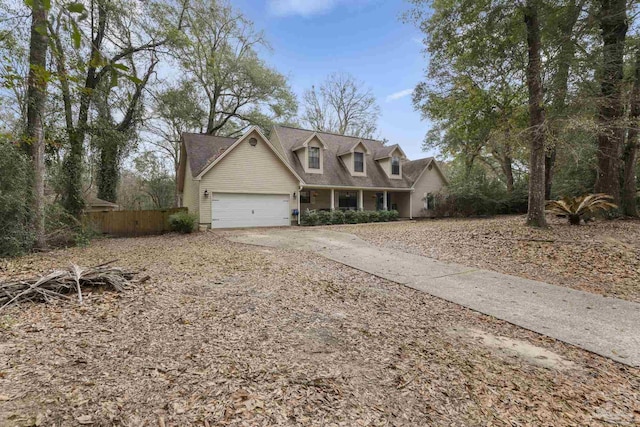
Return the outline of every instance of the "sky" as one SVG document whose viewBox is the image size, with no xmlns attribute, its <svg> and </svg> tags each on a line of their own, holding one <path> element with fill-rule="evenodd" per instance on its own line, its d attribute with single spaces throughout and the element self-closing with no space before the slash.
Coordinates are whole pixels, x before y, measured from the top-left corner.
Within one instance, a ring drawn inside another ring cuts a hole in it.
<svg viewBox="0 0 640 427">
<path fill-rule="evenodd" d="M 303 92 L 314 84 L 318 85 L 332 72 L 347 72 L 359 79 L 376 97 L 381 110 L 379 125 L 379 137 L 388 139 L 390 144 L 399 143 L 409 158 L 415 159 L 435 153 L 422 151 L 422 142 L 429 126 L 412 107 L 411 91 L 422 78 L 428 64 L 423 53 L 422 35 L 414 26 L 401 22 L 401 16 L 410 6 L 404 0 L 232 0 L 232 5 L 253 21 L 256 29 L 263 31 L 272 49 L 263 53 L 263 58 L 280 72 L 288 77 L 291 87 L 300 99 Z"/>
</svg>

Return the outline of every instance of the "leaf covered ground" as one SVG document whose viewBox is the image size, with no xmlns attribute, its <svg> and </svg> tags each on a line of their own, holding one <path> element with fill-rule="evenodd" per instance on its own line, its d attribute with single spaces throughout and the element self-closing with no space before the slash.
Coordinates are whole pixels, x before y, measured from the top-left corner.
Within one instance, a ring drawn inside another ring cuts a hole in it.
<svg viewBox="0 0 640 427">
<path fill-rule="evenodd" d="M 340 231 L 350 232 L 372 243 L 449 262 L 454 262 L 600 294 L 640 302 L 640 221 L 627 220 L 597 221 L 578 226 L 567 225 L 566 220 L 548 216 L 550 227 L 546 229 L 534 229 L 524 225 L 525 218 L 521 216 L 505 216 L 488 219 L 445 219 L 335 227 Z"/>
<path fill-rule="evenodd" d="M 81 306 L 74 301 L 51 304 L 25 304 L 0 312 L 0 425 L 188 426 L 335 425 L 351 426 L 480 425 L 510 426 L 531 425 L 636 425 L 640 420 L 640 371 L 401 286 L 306 253 L 254 247 L 228 242 L 224 233 L 210 232 L 187 236 L 170 235 L 155 237 L 93 241 L 88 248 L 72 248 L 0 262 L 0 281 L 14 276 L 29 276 L 72 263 L 87 267 L 118 258 L 120 267 L 141 271 L 152 279 L 123 294 L 93 292 Z"/>
</svg>

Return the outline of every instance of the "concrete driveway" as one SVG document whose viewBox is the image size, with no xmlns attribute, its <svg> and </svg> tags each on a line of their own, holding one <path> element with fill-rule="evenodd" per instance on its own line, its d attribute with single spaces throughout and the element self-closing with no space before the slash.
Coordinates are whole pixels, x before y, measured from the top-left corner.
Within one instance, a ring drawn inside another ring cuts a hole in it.
<svg viewBox="0 0 640 427">
<path fill-rule="evenodd" d="M 319 229 L 267 229 L 229 232 L 227 239 L 242 243 L 263 246 L 311 251 L 335 261 L 469 308 L 562 341 L 631 366 L 640 366 L 640 304 L 517 277 L 440 261 L 399 251 L 376 247 L 351 234 Z"/>
</svg>

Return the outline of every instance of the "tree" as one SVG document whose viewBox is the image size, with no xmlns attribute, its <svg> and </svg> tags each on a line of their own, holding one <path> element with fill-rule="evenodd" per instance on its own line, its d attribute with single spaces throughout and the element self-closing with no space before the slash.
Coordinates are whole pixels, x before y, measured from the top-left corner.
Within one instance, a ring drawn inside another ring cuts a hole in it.
<svg viewBox="0 0 640 427">
<path fill-rule="evenodd" d="M 31 0 L 31 7 L 32 12 L 31 33 L 29 52 L 29 63 L 28 86 L 26 99 L 27 111 L 27 123 L 26 134 L 27 142 L 31 148 L 31 155 L 33 166 L 33 225 L 36 247 L 41 248 L 46 246 L 45 236 L 44 187 L 45 166 L 44 161 L 45 144 L 44 137 L 44 120 L 47 84 L 48 77 L 46 60 L 48 43 L 47 22 L 47 8 L 44 0 Z"/>
<path fill-rule="evenodd" d="M 371 90 L 364 88 L 363 84 L 350 75 L 342 73 L 332 73 L 316 90 L 315 86 L 305 92 L 303 96 L 304 112 L 302 118 L 303 122 L 313 129 L 316 130 L 366 138 L 374 138 L 377 128 L 377 121 L 380 115 L 380 109 Z"/>
<path fill-rule="evenodd" d="M 284 76 L 266 64 L 258 55 L 258 48 L 269 48 L 262 33 L 256 31 L 250 21 L 224 1 L 212 0 L 192 0 L 188 9 L 184 14 L 185 25 L 179 42 L 172 47 L 172 54 L 188 80 L 197 86 L 198 100 L 206 112 L 206 133 L 214 135 L 237 135 L 252 125 L 258 125 L 266 129 L 274 122 L 285 121 L 294 115 L 297 109 L 297 104 Z M 175 19 L 183 12 L 169 7 L 166 15 Z"/>
<path fill-rule="evenodd" d="M 159 150 L 160 154 L 169 159 L 175 176 L 177 176 L 179 163 L 181 134 L 185 132 L 203 132 L 207 115 L 198 102 L 196 86 L 192 81 L 182 80 L 175 85 L 163 87 L 153 93 L 154 100 L 153 112 L 146 125 L 146 129 L 148 136 L 147 140 L 150 145 Z M 178 205 L 178 191 L 176 185 L 175 192 L 175 204 Z"/>
<path fill-rule="evenodd" d="M 621 123 L 623 116 L 623 106 L 621 97 L 623 74 L 625 39 L 628 26 L 626 20 L 626 0 L 600 0 L 599 22 L 602 34 L 602 69 L 600 75 L 601 96 L 598 108 L 598 120 L 601 128 L 597 139 L 598 149 L 598 176 L 595 188 L 595 192 L 610 194 L 617 205 L 620 201 L 620 154 L 624 137 L 624 128 Z"/>
<path fill-rule="evenodd" d="M 430 63 L 426 81 L 417 84 L 413 98 L 414 106 L 423 116 L 436 124 L 425 140 L 425 148 L 438 148 L 444 155 L 464 157 L 467 171 L 471 171 L 474 163 L 480 161 L 490 168 L 498 179 L 502 180 L 508 192 L 512 194 L 515 184 L 514 166 L 522 159 L 522 135 L 526 125 L 526 93 L 524 84 L 526 51 L 523 26 L 513 2 L 497 2 L 456 0 L 452 1 L 416 1 L 417 8 L 405 19 L 417 23 L 427 34 Z M 423 4 L 432 5 L 432 10 L 426 14 Z"/>
<path fill-rule="evenodd" d="M 577 32 L 576 27 L 587 0 L 570 0 L 553 11 L 552 19 L 556 20 L 548 25 L 549 31 L 548 39 L 557 40 L 556 46 L 557 55 L 550 61 L 555 70 L 550 79 L 550 110 L 547 118 L 553 125 L 549 128 L 556 136 L 555 140 L 559 141 L 559 133 L 563 125 L 561 121 L 567 119 L 568 115 L 567 99 L 570 73 L 571 69 L 575 62 L 575 54 L 580 38 L 589 30 L 589 24 Z M 553 181 L 553 175 L 557 154 L 557 148 L 555 144 L 548 144 L 545 161 L 545 199 L 550 200 Z"/>
<path fill-rule="evenodd" d="M 92 141 L 98 150 L 97 180 L 98 188 L 97 197 L 115 203 L 117 199 L 117 188 L 121 161 L 126 153 L 127 146 L 136 136 L 136 128 L 142 118 L 142 94 L 159 60 L 153 58 L 148 64 L 144 75 L 133 80 L 131 91 L 122 90 L 126 96 L 112 96 L 113 87 L 111 83 L 107 84 L 103 82 L 97 91 L 95 102 L 97 111 L 97 117 L 91 130 Z M 116 122 L 113 117 L 112 108 L 123 118 Z M 132 65 L 131 72 L 136 73 L 136 67 Z M 115 98 L 115 102 L 110 102 L 110 98 Z"/>
<path fill-rule="evenodd" d="M 154 209 L 168 208 L 173 204 L 174 196 L 175 181 L 165 168 L 164 164 L 155 153 L 147 151 L 143 153 L 134 160 L 135 168 L 138 174 L 139 182 L 143 192 L 147 195 L 151 202 Z"/>
<path fill-rule="evenodd" d="M 524 9 L 524 19 L 527 30 L 528 62 L 527 67 L 527 85 L 529 96 L 530 154 L 529 171 L 529 194 L 527 224 L 531 226 L 546 227 L 545 208 L 545 118 L 543 103 L 543 90 L 541 78 L 541 43 L 538 0 L 527 0 Z"/>
<path fill-rule="evenodd" d="M 636 179 L 636 171 L 638 159 L 637 153 L 640 142 L 640 44 L 636 49 L 632 88 L 630 99 L 630 122 L 627 137 L 627 142 L 625 146 L 623 155 L 624 165 L 624 170 L 622 190 L 622 210 L 625 215 L 638 217 Z"/>
<path fill-rule="evenodd" d="M 90 134 L 93 103 L 102 83 L 107 81 L 116 88 L 120 80 L 126 79 L 138 84 L 142 81 L 132 68 L 137 56 L 156 52 L 159 47 L 168 43 L 181 28 L 185 5 L 183 0 L 175 9 L 179 12 L 174 21 L 169 20 L 158 10 L 163 5 L 151 3 L 140 13 L 129 13 L 135 6 L 127 0 L 96 0 L 88 12 L 80 3 L 68 3 L 60 7 L 49 26 L 53 42 L 52 49 L 63 107 L 64 125 L 67 141 L 63 163 L 63 172 L 65 176 L 65 187 L 61 198 L 66 211 L 78 217 L 84 206 L 82 183 L 86 136 Z M 65 45 L 66 40 L 71 40 L 72 46 Z M 158 24 L 161 19 L 163 23 L 162 29 Z"/>
</svg>

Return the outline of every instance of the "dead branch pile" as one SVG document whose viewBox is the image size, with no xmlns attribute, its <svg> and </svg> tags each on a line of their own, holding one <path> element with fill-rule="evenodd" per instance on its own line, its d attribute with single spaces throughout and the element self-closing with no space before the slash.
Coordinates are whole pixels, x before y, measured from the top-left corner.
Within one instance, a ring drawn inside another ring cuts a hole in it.
<svg viewBox="0 0 640 427">
<path fill-rule="evenodd" d="M 109 267 L 115 260 L 92 267 L 84 268 L 71 264 L 67 269 L 54 271 L 47 275 L 37 278 L 22 280 L 17 280 L 0 283 L 0 311 L 10 305 L 28 301 L 42 301 L 47 302 L 55 298 L 62 298 L 69 299 L 68 293 L 76 293 L 80 304 L 83 300 L 82 289 L 89 287 L 96 288 L 101 287 L 121 292 L 128 288 L 132 279 L 136 273 L 128 271 L 118 267 Z M 147 277 L 140 281 L 145 281 Z"/>
</svg>

